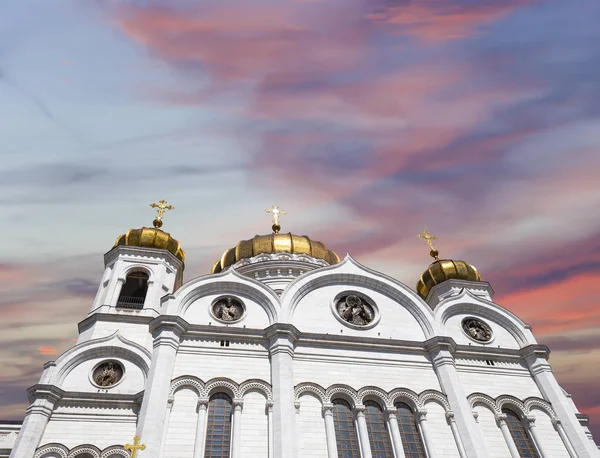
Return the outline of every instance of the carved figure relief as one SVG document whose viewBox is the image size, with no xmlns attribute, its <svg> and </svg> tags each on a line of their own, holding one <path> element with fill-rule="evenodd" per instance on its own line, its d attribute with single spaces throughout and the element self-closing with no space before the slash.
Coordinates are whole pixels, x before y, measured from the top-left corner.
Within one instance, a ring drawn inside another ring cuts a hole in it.
<svg viewBox="0 0 600 458">
<path fill-rule="evenodd" d="M 487 324 L 480 320 L 476 318 L 465 318 L 462 322 L 462 326 L 463 330 L 468 336 L 474 340 L 481 342 L 489 342 L 492 338 L 492 330 Z"/>
<path fill-rule="evenodd" d="M 93 379 L 96 385 L 103 387 L 109 387 L 114 385 L 120 381 L 122 377 L 124 372 L 123 368 L 121 364 L 115 361 L 106 361 L 95 368 L 93 375 Z"/>
<path fill-rule="evenodd" d="M 215 317 L 225 322 L 233 322 L 237 321 L 241 319 L 244 313 L 244 308 L 241 302 L 237 299 L 231 296 L 227 296 L 218 300 L 212 307 L 212 312 Z"/>
<path fill-rule="evenodd" d="M 372 306 L 368 304 L 360 297 L 356 295 L 350 295 L 340 298 L 336 305 L 336 309 L 340 317 L 347 322 L 357 326 L 365 326 L 372 322 L 375 316 L 375 313 Z"/>
</svg>

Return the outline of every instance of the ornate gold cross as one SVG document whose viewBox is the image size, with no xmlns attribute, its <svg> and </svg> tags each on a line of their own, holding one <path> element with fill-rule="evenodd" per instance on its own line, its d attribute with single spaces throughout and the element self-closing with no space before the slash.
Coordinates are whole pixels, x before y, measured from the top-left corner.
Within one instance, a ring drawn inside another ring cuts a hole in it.
<svg viewBox="0 0 600 458">
<path fill-rule="evenodd" d="M 277 205 L 273 205 L 272 208 L 268 208 L 264 210 L 268 213 L 272 213 L 272 219 L 273 223 L 272 228 L 275 233 L 278 233 L 281 228 L 279 221 L 279 217 L 286 214 L 286 211 L 280 209 Z"/>
<path fill-rule="evenodd" d="M 155 220 L 153 222 L 155 228 L 160 228 L 162 225 L 162 218 L 166 210 L 172 210 L 175 208 L 171 205 L 166 205 L 166 200 L 160 200 L 158 204 L 154 203 L 150 204 L 151 207 L 157 209 L 157 216 Z"/>
<path fill-rule="evenodd" d="M 434 246 L 432 242 L 432 240 L 437 240 L 437 237 L 434 235 L 430 235 L 425 229 L 424 232 L 418 235 L 419 238 L 426 240 L 430 248 L 430 255 L 436 259 L 437 261 L 439 252 L 438 251 Z"/>
<path fill-rule="evenodd" d="M 145 450 L 146 447 L 145 444 L 139 444 L 140 438 L 139 436 L 135 436 L 134 439 L 134 445 L 128 444 L 127 443 L 124 447 L 125 450 L 131 451 L 131 458 L 135 458 L 138 450 Z"/>
</svg>

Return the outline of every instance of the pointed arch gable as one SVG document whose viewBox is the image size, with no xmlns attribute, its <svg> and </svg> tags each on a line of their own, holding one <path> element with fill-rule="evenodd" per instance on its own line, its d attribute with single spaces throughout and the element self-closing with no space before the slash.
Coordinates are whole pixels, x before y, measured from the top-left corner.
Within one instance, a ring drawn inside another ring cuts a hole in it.
<svg viewBox="0 0 600 458">
<path fill-rule="evenodd" d="M 44 372 L 40 383 L 49 384 L 60 386 L 70 372 L 86 360 L 99 357 L 116 358 L 121 358 L 126 360 L 139 367 L 145 378 L 147 378 L 151 363 L 151 355 L 149 351 L 140 345 L 123 337 L 118 330 L 111 335 L 88 341 L 79 344 L 63 353 L 56 361 L 47 365 L 48 370 Z"/>
<path fill-rule="evenodd" d="M 379 293 L 402 305 L 415 319 L 421 328 L 426 339 L 436 335 L 436 326 L 431 308 L 412 289 L 390 277 L 361 265 L 354 260 L 351 256 L 347 255 L 345 259 L 339 264 L 314 270 L 304 274 L 290 283 L 284 291 L 281 298 L 281 321 L 291 323 L 296 307 L 305 296 L 311 291 L 328 286 L 342 285 L 359 286 Z"/>
<path fill-rule="evenodd" d="M 277 322 L 280 308 L 278 295 L 262 283 L 241 275 L 233 269 L 229 269 L 221 273 L 206 275 L 192 280 L 184 284 L 173 294 L 165 297 L 167 309 L 167 313 L 176 315 L 183 316 L 191 304 L 201 298 L 213 294 L 223 294 L 227 292 L 249 298 L 257 303 L 265 310 L 270 324 Z"/>
<path fill-rule="evenodd" d="M 435 320 L 443 330 L 447 321 L 454 316 L 462 314 L 466 314 L 490 320 L 505 329 L 515 340 L 520 347 L 537 343 L 530 330 L 530 327 L 519 318 L 511 312 L 498 304 L 481 298 L 474 295 L 465 288 L 457 295 L 440 302 L 434 310 Z"/>
</svg>

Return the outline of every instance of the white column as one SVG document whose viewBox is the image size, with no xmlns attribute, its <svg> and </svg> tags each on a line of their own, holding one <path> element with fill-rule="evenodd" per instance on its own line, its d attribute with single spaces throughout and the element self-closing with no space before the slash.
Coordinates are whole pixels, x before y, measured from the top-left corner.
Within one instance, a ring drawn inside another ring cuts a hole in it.
<svg viewBox="0 0 600 458">
<path fill-rule="evenodd" d="M 174 402 L 174 397 L 170 396 L 167 402 L 167 410 L 165 420 L 165 424 L 162 437 L 161 450 L 159 456 L 161 458 L 163 457 L 165 452 L 166 442 L 170 421 L 170 417 L 172 410 Z"/>
<path fill-rule="evenodd" d="M 545 452 L 542 441 L 539 435 L 535 424 L 536 418 L 533 416 L 526 416 L 523 421 L 525 427 L 534 443 L 539 455 L 542 457 L 550 456 Z"/>
<path fill-rule="evenodd" d="M 448 423 L 450 427 L 461 458 L 466 458 L 466 454 L 457 428 L 453 412 L 449 410 L 446 414 L 446 418 Z"/>
<path fill-rule="evenodd" d="M 500 428 L 510 452 L 512 458 L 520 458 L 520 455 L 512 437 L 510 431 L 506 422 L 507 416 L 506 414 L 500 414 L 495 416 L 496 421 L 499 428 Z"/>
<path fill-rule="evenodd" d="M 335 424 L 333 414 L 333 404 L 323 404 L 323 413 L 325 424 L 325 428 L 327 444 L 328 458 L 338 458 L 337 445 L 335 431 Z"/>
<path fill-rule="evenodd" d="M 404 448 L 403 446 L 400 432 L 396 415 L 396 411 L 391 409 L 386 411 L 387 415 L 387 423 L 391 438 L 394 452 L 396 458 L 405 458 Z"/>
<path fill-rule="evenodd" d="M 268 400 L 266 404 L 267 417 L 268 423 L 268 458 L 274 458 L 273 439 L 273 401 Z"/>
<path fill-rule="evenodd" d="M 454 358 L 452 354 L 456 345 L 452 339 L 444 337 L 436 337 L 426 341 L 426 347 L 430 354 L 431 359 L 442 390 L 446 395 L 452 410 L 456 416 L 456 425 L 461 438 L 465 453 L 465 458 L 488 458 L 483 437 L 474 417 L 454 364 Z"/>
<path fill-rule="evenodd" d="M 571 458 L 577 458 L 577 455 L 570 442 L 566 434 L 562 425 L 561 421 L 553 418 L 552 423 L 556 431 L 557 431 Z"/>
<path fill-rule="evenodd" d="M 297 458 L 296 431 L 295 418 L 293 368 L 294 343 L 299 336 L 299 332 L 294 326 L 287 324 L 274 324 L 265 330 L 265 336 L 269 341 L 269 350 L 271 362 L 271 382 L 273 393 L 273 434 L 274 458 Z"/>
<path fill-rule="evenodd" d="M 168 400 L 173 369 L 181 335 L 188 326 L 184 320 L 178 317 L 161 316 L 150 322 L 150 329 L 154 337 L 154 346 L 150 371 L 146 382 L 144 394 L 137 425 L 136 434 L 146 446 L 145 450 L 139 451 L 137 456 L 145 458 L 157 458 L 162 451 L 163 434 L 167 412 Z"/>
<path fill-rule="evenodd" d="M 426 416 L 427 412 L 423 409 L 415 411 L 416 419 L 422 436 L 428 458 L 435 458 L 435 454 L 431 436 L 429 430 Z"/>
<path fill-rule="evenodd" d="M 231 458 L 241 458 L 241 435 L 242 417 L 243 399 L 233 399 L 233 407 L 232 430 L 232 449 Z"/>
<path fill-rule="evenodd" d="M 10 458 L 26 458 L 33 457 L 36 450 L 40 443 L 55 406 L 64 393 L 64 391 L 51 385 L 43 385 L 39 384 L 34 386 L 27 390 L 29 397 L 34 399 L 26 411 L 24 420 L 16 441 L 11 451 Z"/>
<path fill-rule="evenodd" d="M 207 412 L 209 400 L 208 398 L 198 398 L 197 409 L 198 414 L 197 421 L 194 446 L 194 451 L 193 458 L 204 458 L 204 448 L 206 432 L 206 424 Z"/>
<path fill-rule="evenodd" d="M 372 454 L 371 451 L 367 425 L 365 415 L 366 408 L 363 406 L 357 406 L 355 409 L 357 422 L 358 426 L 358 433 L 361 451 L 362 458 L 372 458 Z"/>
<path fill-rule="evenodd" d="M 563 426 L 565 434 L 579 458 L 588 458 L 600 456 L 597 446 L 587 436 L 562 389 L 556 380 L 548 363 L 549 351 L 547 347 L 542 345 L 531 345 L 522 349 L 522 354 L 525 359 L 532 375 L 545 400 L 549 402 Z"/>
</svg>

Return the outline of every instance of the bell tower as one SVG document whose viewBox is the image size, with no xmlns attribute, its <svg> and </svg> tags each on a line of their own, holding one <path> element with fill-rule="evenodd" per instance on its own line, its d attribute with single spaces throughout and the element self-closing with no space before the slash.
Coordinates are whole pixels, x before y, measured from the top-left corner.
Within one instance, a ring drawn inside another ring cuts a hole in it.
<svg viewBox="0 0 600 458">
<path fill-rule="evenodd" d="M 79 342 L 112 334 L 118 330 L 125 335 L 130 334 L 127 329 L 132 327 L 133 323 L 145 324 L 162 313 L 161 298 L 172 293 L 182 284 L 185 254 L 178 241 L 162 229 L 164 212 L 174 207 L 166 204 L 166 200 L 161 200 L 158 204 L 154 203 L 150 206 L 158 211 L 152 227 L 144 227 L 130 230 L 118 237 L 112 249 L 104 255 L 105 270 L 95 298 L 88 316 L 80 325 L 80 333 Z M 127 337 L 135 340 L 132 335 Z"/>
</svg>

